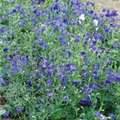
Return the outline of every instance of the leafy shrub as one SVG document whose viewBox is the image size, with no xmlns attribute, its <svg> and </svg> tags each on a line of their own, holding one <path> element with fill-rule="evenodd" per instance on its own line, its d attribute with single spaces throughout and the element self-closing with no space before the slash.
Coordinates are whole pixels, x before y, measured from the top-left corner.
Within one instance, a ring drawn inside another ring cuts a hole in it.
<svg viewBox="0 0 120 120">
<path fill-rule="evenodd" d="M 6 102 L 3 107 L 6 111 L 3 115 L 3 119 L 18 120 L 76 120 L 80 119 L 84 120 L 111 119 L 119 119 L 120 110 L 119 109 L 119 98 L 120 64 L 120 60 L 119 56 L 120 50 L 120 41 L 119 39 L 120 35 L 118 26 L 115 23 L 115 17 L 117 16 L 117 12 L 104 9 L 101 15 L 97 14 L 94 10 L 94 3 L 90 2 L 83 2 L 79 0 L 69 0 L 65 2 L 57 0 L 40 4 L 35 1 L 16 1 L 14 0 L 4 6 L 4 14 L 1 15 L 0 32 L 2 42 L 0 43 L 1 47 L 0 56 L 1 57 L 0 66 L 1 71 L 0 78 L 0 90 Z"/>
</svg>

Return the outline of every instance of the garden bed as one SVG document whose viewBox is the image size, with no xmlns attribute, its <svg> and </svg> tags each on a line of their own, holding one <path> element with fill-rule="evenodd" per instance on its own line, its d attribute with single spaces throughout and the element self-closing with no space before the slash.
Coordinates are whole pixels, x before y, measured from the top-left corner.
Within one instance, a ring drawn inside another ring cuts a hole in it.
<svg viewBox="0 0 120 120">
<path fill-rule="evenodd" d="M 120 116 L 120 56 L 120 30 L 118 24 L 116 24 L 116 18 L 119 17 L 117 12 L 115 10 L 107 9 L 102 9 L 102 14 L 96 12 L 94 3 L 77 0 L 64 0 L 47 1 L 43 4 L 40 4 L 35 1 L 13 0 L 11 2 L 3 1 L 0 16 L 0 39 L 1 37 L 0 46 L 0 72 L 0 90 L 2 98 L 2 107 L 0 113 L 2 116 L 2 120 L 80 120 L 119 120 Z"/>
</svg>

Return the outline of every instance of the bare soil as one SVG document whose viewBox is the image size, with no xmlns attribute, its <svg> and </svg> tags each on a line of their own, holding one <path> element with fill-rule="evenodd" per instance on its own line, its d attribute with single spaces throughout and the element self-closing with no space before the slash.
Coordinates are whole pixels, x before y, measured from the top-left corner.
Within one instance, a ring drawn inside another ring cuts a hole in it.
<svg viewBox="0 0 120 120">
<path fill-rule="evenodd" d="M 90 0 L 95 3 L 96 7 L 96 10 L 100 12 L 102 8 L 108 8 L 113 10 L 117 10 L 119 14 L 120 12 L 120 0 Z"/>
<path fill-rule="evenodd" d="M 96 12 L 101 13 L 103 8 L 111 9 L 112 10 L 116 10 L 118 14 L 118 17 L 116 17 L 116 24 L 119 25 L 120 25 L 120 0 L 89 0 L 95 3 L 95 8 Z"/>
</svg>

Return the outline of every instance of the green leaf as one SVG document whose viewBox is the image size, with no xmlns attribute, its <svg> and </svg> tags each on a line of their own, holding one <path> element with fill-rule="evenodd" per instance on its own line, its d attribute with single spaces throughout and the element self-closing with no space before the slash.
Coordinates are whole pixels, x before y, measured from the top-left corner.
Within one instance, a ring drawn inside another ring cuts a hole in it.
<svg viewBox="0 0 120 120">
<path fill-rule="evenodd" d="M 4 114 L 6 111 L 7 110 L 0 110 L 0 116 Z"/>
</svg>

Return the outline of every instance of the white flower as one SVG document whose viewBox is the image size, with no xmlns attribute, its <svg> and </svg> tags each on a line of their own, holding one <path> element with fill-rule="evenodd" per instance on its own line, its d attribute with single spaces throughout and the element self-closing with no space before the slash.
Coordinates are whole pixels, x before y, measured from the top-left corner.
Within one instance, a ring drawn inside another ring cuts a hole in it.
<svg viewBox="0 0 120 120">
<path fill-rule="evenodd" d="M 84 21 L 85 19 L 85 14 L 81 14 L 79 18 L 79 20 L 80 20 Z"/>
<path fill-rule="evenodd" d="M 94 19 L 93 22 L 94 25 L 97 26 L 98 26 L 98 20 Z"/>
<path fill-rule="evenodd" d="M 96 27 L 96 31 L 98 31 L 99 27 Z"/>
</svg>

